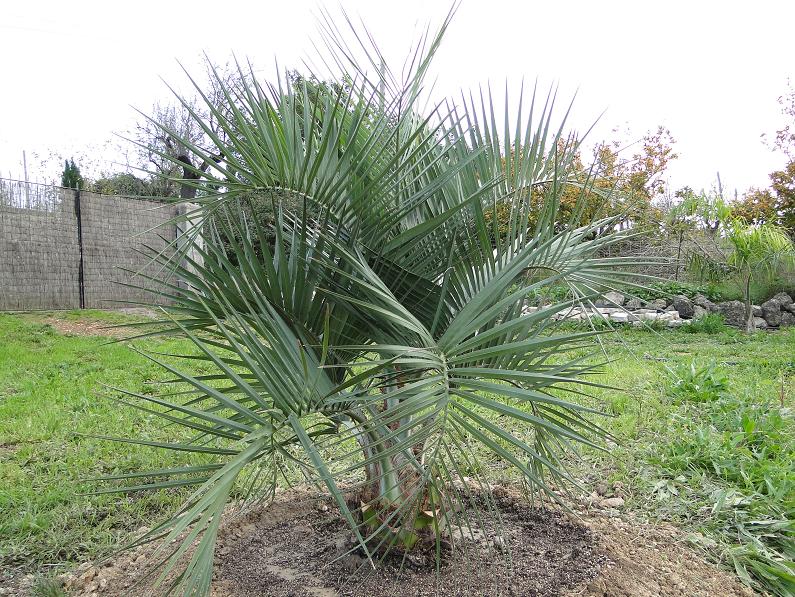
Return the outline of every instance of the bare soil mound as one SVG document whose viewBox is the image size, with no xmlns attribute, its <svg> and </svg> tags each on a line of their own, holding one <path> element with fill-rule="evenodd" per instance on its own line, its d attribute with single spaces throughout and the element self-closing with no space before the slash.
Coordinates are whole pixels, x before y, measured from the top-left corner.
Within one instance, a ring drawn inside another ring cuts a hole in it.
<svg viewBox="0 0 795 597">
<path fill-rule="evenodd" d="M 573 587 L 595 576 L 605 559 L 594 551 L 595 541 L 586 527 L 573 523 L 555 511 L 529 508 L 510 498 L 499 499 L 502 533 L 497 533 L 491 520 L 485 520 L 482 529 L 464 530 L 459 536 L 455 553 L 448 556 L 438 572 L 432 562 L 405 560 L 397 557 L 384 561 L 374 570 L 362 556 L 346 553 L 351 543 L 349 530 L 333 509 L 316 508 L 310 517 L 290 506 L 293 512 L 274 524 L 267 512 L 260 512 L 248 518 L 239 529 L 245 529 L 235 542 L 225 538 L 218 573 L 218 594 L 232 596 L 348 595 L 352 596 L 461 595 L 554 595 L 564 588 Z"/>
<path fill-rule="evenodd" d="M 36 313 L 27 316 L 34 321 L 51 326 L 60 334 L 70 336 L 102 336 L 114 338 L 124 338 L 139 332 L 133 327 L 128 327 L 110 320 L 91 319 L 91 317 L 72 318 L 64 316 L 57 312 L 52 312 L 43 316 Z M 159 317 L 155 311 L 145 308 L 123 308 L 115 309 L 112 313 L 134 317 L 139 320 L 153 319 Z"/>
<path fill-rule="evenodd" d="M 68 336 L 103 336 L 115 338 L 122 338 L 131 334 L 130 328 L 112 327 L 115 325 L 104 321 L 74 320 L 63 319 L 55 316 L 49 316 L 49 317 L 41 319 L 41 323 L 47 324 L 56 330 L 60 334 Z"/>
<path fill-rule="evenodd" d="M 723 569 L 707 560 L 689 546 L 682 531 L 670 525 L 650 525 L 637 522 L 630 517 L 616 516 L 609 512 L 592 511 L 581 513 L 586 525 L 597 540 L 596 552 L 606 557 L 608 563 L 602 566 L 598 575 L 582 587 L 563 594 L 593 597 L 656 597 L 660 596 L 693 597 L 715 597 L 754 596 L 754 592 L 740 582 L 734 573 Z"/>
<path fill-rule="evenodd" d="M 350 531 L 329 502 L 306 491 L 293 490 L 282 494 L 273 505 L 227 521 L 219 537 L 212 593 L 218 597 L 285 596 L 464 596 L 475 595 L 530 596 L 578 595 L 619 597 L 753 595 L 730 574 L 705 561 L 683 543 L 679 531 L 671 527 L 656 527 L 622 520 L 606 512 L 581 511 L 582 521 L 576 521 L 551 508 L 531 508 L 514 493 L 500 490 L 497 500 L 501 521 L 501 534 L 488 522 L 481 531 L 464 532 L 439 570 L 421 561 L 390 559 L 373 569 L 364 558 L 350 551 Z M 158 593 L 132 582 L 148 568 L 149 545 L 124 555 L 100 568 L 83 567 L 65 580 L 71 595 L 150 595 Z"/>
</svg>

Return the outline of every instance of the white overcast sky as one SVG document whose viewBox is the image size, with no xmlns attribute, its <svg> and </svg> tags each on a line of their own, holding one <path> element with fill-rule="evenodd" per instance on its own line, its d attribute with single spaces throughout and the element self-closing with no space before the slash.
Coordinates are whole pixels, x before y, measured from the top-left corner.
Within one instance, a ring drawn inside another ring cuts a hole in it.
<svg viewBox="0 0 795 597">
<path fill-rule="evenodd" d="M 783 164 L 783 158 L 767 149 L 759 135 L 773 132 L 785 123 L 776 98 L 786 92 L 788 78 L 795 78 L 795 1 L 716 2 L 708 1 L 555 1 L 463 0 L 435 63 L 436 95 L 453 95 L 489 82 L 496 88 L 518 89 L 522 79 L 545 86 L 559 82 L 562 97 L 568 98 L 578 89 L 571 123 L 582 131 L 606 110 L 592 138 L 609 138 L 615 126 L 631 132 L 623 140 L 634 139 L 661 123 L 671 129 L 680 158 L 670 169 L 670 186 L 711 187 L 719 171 L 725 187 L 742 191 L 751 186 L 768 186 L 767 173 Z M 92 154 L 102 168 L 111 169 L 119 154 L 101 149 L 104 143 L 131 126 L 136 116 L 131 105 L 146 111 L 156 101 L 170 98 L 162 79 L 181 85 L 177 58 L 197 73 L 202 51 L 221 63 L 233 52 L 269 69 L 275 58 L 281 66 L 299 66 L 301 58 L 312 55 L 318 9 L 325 4 L 333 14 L 339 5 L 363 19 L 388 57 L 395 57 L 398 68 L 411 41 L 426 22 L 439 23 L 450 6 L 449 0 L 380 0 L 304 1 L 171 1 L 103 2 L 26 0 L 0 3 L 0 176 L 22 176 L 22 150 L 26 150 L 32 178 L 54 174 L 37 170 L 36 162 L 53 151 L 63 154 Z"/>
</svg>

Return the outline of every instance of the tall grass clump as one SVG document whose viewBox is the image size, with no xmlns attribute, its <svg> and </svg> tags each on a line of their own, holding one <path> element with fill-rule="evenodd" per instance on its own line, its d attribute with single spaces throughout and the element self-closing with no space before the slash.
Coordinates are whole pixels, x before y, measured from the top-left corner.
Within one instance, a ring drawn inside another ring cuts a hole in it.
<svg viewBox="0 0 795 597">
<path fill-rule="evenodd" d="M 700 317 L 689 322 L 689 324 L 682 327 L 683 331 L 690 333 L 718 334 L 727 330 L 723 316 L 717 313 L 707 313 Z"/>
</svg>

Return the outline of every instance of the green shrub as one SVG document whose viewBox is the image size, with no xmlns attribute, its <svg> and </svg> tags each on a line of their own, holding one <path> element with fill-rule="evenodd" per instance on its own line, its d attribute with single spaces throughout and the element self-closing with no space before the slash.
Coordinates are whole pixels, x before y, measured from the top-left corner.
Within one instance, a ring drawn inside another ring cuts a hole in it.
<svg viewBox="0 0 795 597">
<path fill-rule="evenodd" d="M 717 313 L 708 313 L 694 320 L 693 319 L 689 325 L 682 326 L 683 331 L 690 333 L 697 333 L 716 334 L 721 332 L 727 330 L 723 316 Z"/>
<path fill-rule="evenodd" d="M 760 304 L 779 292 L 784 291 L 792 293 L 791 285 L 782 279 L 777 279 L 772 282 L 764 282 L 752 281 L 750 291 L 750 295 L 751 299 L 754 304 Z M 728 282 L 715 282 L 706 284 L 702 287 L 709 291 L 705 295 L 715 302 L 719 302 L 733 300 L 743 300 L 743 295 L 741 290 L 737 287 L 736 283 Z"/>
<path fill-rule="evenodd" d="M 57 579 L 47 576 L 37 577 L 31 589 L 31 595 L 34 597 L 65 597 L 68 595 L 61 584 Z"/>
<path fill-rule="evenodd" d="M 638 325 L 639 329 L 644 330 L 658 332 L 668 329 L 668 325 L 667 322 L 657 319 L 653 320 L 644 322 L 643 325 L 639 326 Z"/>
<path fill-rule="evenodd" d="M 715 401 L 722 397 L 728 388 L 728 381 L 726 375 L 716 370 L 714 363 L 698 367 L 694 361 L 687 365 L 683 365 L 671 371 L 673 382 L 668 392 L 676 401 L 701 403 Z"/>
<path fill-rule="evenodd" d="M 547 305 L 568 300 L 573 297 L 571 288 L 565 284 L 552 284 L 554 285 L 543 286 L 527 294 L 527 299 L 530 304 L 536 306 L 542 305 Z M 514 285 L 511 291 L 519 290 L 527 284 L 524 279 L 522 283 Z"/>
<path fill-rule="evenodd" d="M 700 284 L 678 281 L 662 281 L 649 284 L 646 288 L 633 291 L 632 295 L 646 301 L 678 295 L 683 295 L 693 300 L 697 294 L 702 294 L 712 302 L 722 302 L 732 300 L 742 300 L 742 293 L 735 283 L 726 281 L 720 282 L 707 282 Z M 754 304 L 760 304 L 779 292 L 783 291 L 795 296 L 795 282 L 791 279 L 783 277 L 778 277 L 772 281 L 768 282 L 760 281 L 752 281 L 750 295 Z"/>
</svg>

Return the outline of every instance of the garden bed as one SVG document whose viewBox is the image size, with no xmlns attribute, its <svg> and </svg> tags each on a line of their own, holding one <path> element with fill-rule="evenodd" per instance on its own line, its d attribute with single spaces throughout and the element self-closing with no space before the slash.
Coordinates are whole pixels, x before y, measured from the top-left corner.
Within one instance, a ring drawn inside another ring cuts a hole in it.
<svg viewBox="0 0 795 597">
<path fill-rule="evenodd" d="M 273 505 L 227 521 L 219 537 L 212 594 L 219 597 L 355 596 L 574 595 L 646 596 L 675 595 L 752 595 L 733 575 L 707 562 L 684 545 L 682 535 L 671 526 L 651 526 L 620 517 L 616 511 L 597 511 L 583 505 L 576 513 L 579 520 L 555 509 L 530 507 L 517 493 L 499 488 L 495 492 L 503 529 L 501 536 L 488 522 L 482 531 L 464 532 L 437 574 L 436 566 L 390 558 L 373 570 L 368 561 L 350 550 L 350 532 L 330 502 L 305 490 L 284 491 Z M 134 581 L 149 568 L 152 545 L 119 556 L 99 568 L 85 567 L 66 579 L 70 594 L 83 596 L 104 595 L 152 595 L 152 590 L 146 584 L 135 586 Z"/>
</svg>

